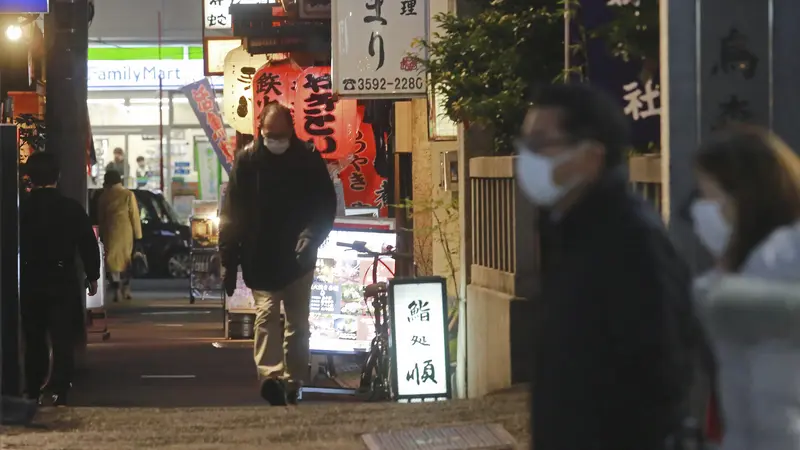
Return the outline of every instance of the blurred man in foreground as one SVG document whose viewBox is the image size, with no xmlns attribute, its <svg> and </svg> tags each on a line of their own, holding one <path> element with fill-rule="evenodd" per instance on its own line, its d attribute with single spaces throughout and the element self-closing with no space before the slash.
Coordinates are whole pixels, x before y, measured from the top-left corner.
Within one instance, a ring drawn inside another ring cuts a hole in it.
<svg viewBox="0 0 800 450">
<path fill-rule="evenodd" d="M 53 354 L 53 364 L 48 386 L 54 406 L 65 406 L 73 375 L 75 346 L 84 334 L 84 303 L 80 296 L 87 287 L 91 296 L 97 292 L 100 267 L 99 246 L 89 218 L 81 205 L 59 193 L 56 187 L 60 174 L 58 163 L 54 155 L 38 151 L 29 157 L 26 166 L 33 190 L 20 211 L 20 250 L 21 272 L 20 294 L 25 350 L 26 389 L 28 398 L 40 400 L 42 387 L 50 368 L 48 345 L 49 338 Z M 86 277 L 80 280 L 76 264 L 76 252 L 80 257 Z"/>
<path fill-rule="evenodd" d="M 670 444 L 681 436 L 692 371 L 694 332 L 690 272 L 672 246 L 659 215 L 628 189 L 625 153 L 630 145 L 629 124 L 617 101 L 586 85 L 556 85 L 543 90 L 526 116 L 517 145 L 518 154 L 516 172 L 521 192 L 547 213 L 547 250 L 543 255 L 544 270 L 542 304 L 536 347 L 532 409 L 533 441 L 535 450 L 660 450 L 677 448 Z"/>
<path fill-rule="evenodd" d="M 336 194 L 324 160 L 312 146 L 303 142 L 296 136 L 290 110 L 277 103 L 268 103 L 263 110 L 257 140 L 238 153 L 231 174 L 221 214 L 220 247 L 226 293 L 232 296 L 236 287 L 238 268 L 241 264 L 245 284 L 253 291 L 256 309 L 254 357 L 261 386 L 261 396 L 273 406 L 297 403 L 299 390 L 308 375 L 310 294 L 318 247 L 324 242 L 332 228 L 336 212 Z M 285 312 L 285 330 L 280 323 L 281 302 Z"/>
</svg>

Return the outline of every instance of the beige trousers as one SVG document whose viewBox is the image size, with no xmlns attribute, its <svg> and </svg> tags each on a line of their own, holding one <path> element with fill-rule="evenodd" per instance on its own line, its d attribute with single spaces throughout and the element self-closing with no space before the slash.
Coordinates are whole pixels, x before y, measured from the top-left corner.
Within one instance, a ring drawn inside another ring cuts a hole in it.
<svg viewBox="0 0 800 450">
<path fill-rule="evenodd" d="M 260 380 L 269 379 L 282 379 L 295 386 L 301 386 L 308 375 L 310 330 L 309 325 L 309 313 L 310 293 L 314 275 L 312 271 L 296 280 L 282 290 L 271 292 L 253 290 L 256 311 L 255 326 L 254 358 Z M 285 325 L 282 331 L 280 319 L 282 301 L 285 315 Z"/>
</svg>

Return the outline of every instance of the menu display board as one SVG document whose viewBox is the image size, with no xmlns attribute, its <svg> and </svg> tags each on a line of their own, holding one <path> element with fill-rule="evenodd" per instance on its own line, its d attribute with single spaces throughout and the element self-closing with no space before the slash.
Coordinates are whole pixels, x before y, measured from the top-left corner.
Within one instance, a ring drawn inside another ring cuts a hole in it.
<svg viewBox="0 0 800 450">
<path fill-rule="evenodd" d="M 364 301 L 363 292 L 365 285 L 372 283 L 372 258 L 359 256 L 356 252 L 337 246 L 337 242 L 352 243 L 356 241 L 366 242 L 366 247 L 371 250 L 380 251 L 388 246 L 396 247 L 396 234 L 389 231 L 378 231 L 344 230 L 333 230 L 319 249 L 314 279 L 310 295 L 310 350 L 320 352 L 344 352 L 367 351 L 374 335 L 374 324 L 370 306 Z M 240 271 L 236 290 L 233 296 L 226 298 L 226 306 L 229 311 L 254 309 L 252 294 L 243 282 Z M 378 281 L 389 281 L 394 270 L 394 261 L 386 256 L 379 265 Z"/>
<path fill-rule="evenodd" d="M 314 282 L 311 291 L 310 307 L 311 338 L 310 347 L 312 351 L 349 352 L 367 350 L 374 335 L 374 325 L 370 306 L 364 301 L 363 290 L 365 285 L 372 283 L 372 258 L 360 256 L 355 252 L 339 246 L 337 242 L 351 243 L 362 240 L 370 251 L 380 251 L 389 246 L 396 247 L 396 234 L 391 232 L 344 230 L 333 230 L 319 250 Z M 378 281 L 388 281 L 394 270 L 394 261 L 388 257 L 379 262 Z"/>
<path fill-rule="evenodd" d="M 219 231 L 219 221 L 212 218 L 194 217 L 190 221 L 192 242 L 192 249 L 213 249 L 218 245 Z"/>
</svg>

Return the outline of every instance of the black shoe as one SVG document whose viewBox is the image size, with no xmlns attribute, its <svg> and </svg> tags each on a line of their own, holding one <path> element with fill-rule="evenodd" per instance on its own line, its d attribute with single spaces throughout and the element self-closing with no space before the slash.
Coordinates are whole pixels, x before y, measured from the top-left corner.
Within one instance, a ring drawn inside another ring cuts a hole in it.
<svg viewBox="0 0 800 450">
<path fill-rule="evenodd" d="M 63 407 L 67 406 L 67 395 L 66 393 L 63 393 L 59 394 L 53 394 L 51 398 L 52 400 L 52 405 L 55 407 Z"/>
<path fill-rule="evenodd" d="M 262 398 L 273 406 L 286 406 L 287 404 L 286 393 L 280 381 L 272 379 L 267 379 L 262 382 L 261 389 L 261 394 Z"/>
</svg>

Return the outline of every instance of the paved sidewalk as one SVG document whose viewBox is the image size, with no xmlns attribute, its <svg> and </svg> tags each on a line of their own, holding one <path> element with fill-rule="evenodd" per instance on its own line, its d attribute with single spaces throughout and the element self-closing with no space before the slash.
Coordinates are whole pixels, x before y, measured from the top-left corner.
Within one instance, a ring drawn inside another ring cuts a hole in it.
<svg viewBox="0 0 800 450">
<path fill-rule="evenodd" d="M 518 440 L 520 450 L 529 448 L 528 416 L 528 391 L 522 388 L 477 400 L 416 404 L 379 403 L 365 404 L 321 403 L 293 408 L 249 407 L 231 407 L 192 409 L 122 408 L 72 408 L 44 411 L 39 420 L 41 429 L 0 429 L 2 448 L 49 450 L 123 450 L 146 449 L 195 450 L 225 449 L 314 450 L 343 450 L 364 449 L 360 436 L 369 432 L 470 423 L 500 423 Z"/>
</svg>

